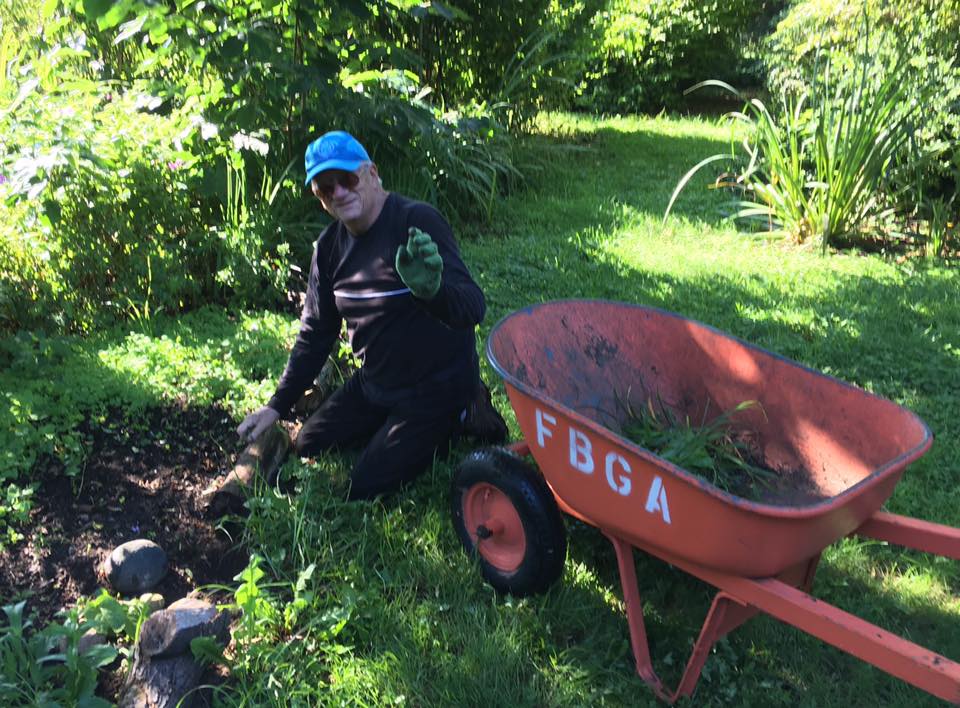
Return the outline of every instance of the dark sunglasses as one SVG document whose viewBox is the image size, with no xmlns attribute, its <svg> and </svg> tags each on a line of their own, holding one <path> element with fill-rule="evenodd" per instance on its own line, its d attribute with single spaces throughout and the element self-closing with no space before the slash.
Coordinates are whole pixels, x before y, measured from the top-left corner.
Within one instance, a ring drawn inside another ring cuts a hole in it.
<svg viewBox="0 0 960 708">
<path fill-rule="evenodd" d="M 325 199 L 331 199 L 336 189 L 337 184 L 348 190 L 352 190 L 359 184 L 360 176 L 354 172 L 343 172 L 338 174 L 328 174 L 321 177 L 316 177 L 311 181 L 315 192 Z"/>
</svg>

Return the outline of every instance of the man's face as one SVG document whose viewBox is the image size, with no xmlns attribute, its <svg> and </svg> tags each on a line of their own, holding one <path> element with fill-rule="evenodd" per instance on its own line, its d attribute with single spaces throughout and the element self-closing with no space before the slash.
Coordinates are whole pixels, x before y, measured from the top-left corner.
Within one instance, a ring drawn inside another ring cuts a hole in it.
<svg viewBox="0 0 960 708">
<path fill-rule="evenodd" d="M 333 217 L 350 226 L 361 226 L 364 230 L 373 215 L 372 211 L 376 206 L 376 191 L 379 185 L 378 176 L 375 165 L 369 163 L 359 167 L 354 173 L 341 170 L 327 170 L 315 176 L 311 182 L 312 191 L 320 200 L 325 210 Z"/>
</svg>

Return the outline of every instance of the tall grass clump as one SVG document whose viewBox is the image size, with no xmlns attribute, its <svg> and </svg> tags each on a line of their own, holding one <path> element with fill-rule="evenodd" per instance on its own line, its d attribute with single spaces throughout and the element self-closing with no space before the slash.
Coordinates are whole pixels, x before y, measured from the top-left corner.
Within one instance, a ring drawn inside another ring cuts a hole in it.
<svg viewBox="0 0 960 708">
<path fill-rule="evenodd" d="M 782 89 L 778 110 L 773 110 L 757 97 L 747 101 L 743 110 L 729 114 L 730 118 L 746 125 L 747 134 L 742 143 L 743 155 L 714 155 L 700 162 L 678 182 L 667 211 L 694 173 L 709 163 L 729 157 L 741 163 L 734 181 L 726 183 L 737 191 L 734 218 L 749 223 L 763 232 L 784 234 L 800 242 L 816 241 L 823 248 L 855 245 L 870 241 L 876 232 L 889 233 L 899 206 L 892 181 L 906 151 L 916 149 L 913 140 L 921 118 L 922 103 L 908 95 L 906 84 L 908 75 L 906 57 L 887 62 L 881 54 L 871 54 L 866 40 L 853 71 L 839 71 L 833 54 L 825 53 L 810 85 Z M 733 87 L 716 79 L 698 83 L 691 91 L 710 85 L 740 95 Z"/>
<path fill-rule="evenodd" d="M 955 38 L 960 27 L 960 5 L 954 2 L 891 0 L 799 0 L 792 3 L 763 45 L 769 91 L 774 95 L 813 83 L 823 68 L 823 54 L 829 54 L 835 77 L 860 73 L 865 54 L 876 64 L 896 67 L 902 76 L 902 102 L 922 106 L 911 141 L 915 149 L 905 150 L 897 157 L 897 169 L 890 173 L 888 187 L 898 212 L 898 228 L 929 255 L 947 256 L 957 253 L 956 224 L 960 215 L 957 188 L 960 183 L 960 50 Z M 870 33 L 864 31 L 865 22 L 869 22 Z"/>
</svg>

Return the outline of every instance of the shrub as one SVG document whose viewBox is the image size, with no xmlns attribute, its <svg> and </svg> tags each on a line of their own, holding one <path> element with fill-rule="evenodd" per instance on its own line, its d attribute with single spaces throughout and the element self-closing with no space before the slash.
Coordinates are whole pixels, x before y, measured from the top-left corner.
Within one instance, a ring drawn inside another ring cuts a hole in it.
<svg viewBox="0 0 960 708">
<path fill-rule="evenodd" d="M 580 86 L 579 106 L 590 110 L 613 112 L 655 111 L 663 107 L 678 107 L 683 90 L 705 77 L 734 81 L 744 74 L 742 49 L 747 35 L 765 27 L 767 16 L 781 3 L 738 0 L 727 2 L 696 2 L 692 0 L 611 0 L 591 19 L 596 45 L 590 68 Z"/>
<path fill-rule="evenodd" d="M 879 61 L 902 72 L 903 101 L 924 106 L 910 150 L 896 156 L 900 169 L 891 186 L 901 212 L 927 223 L 925 238 L 935 240 L 944 211 L 950 213 L 947 221 L 957 222 L 956 190 L 960 180 L 960 71 L 957 67 L 960 52 L 956 40 L 960 27 L 960 5 L 926 0 L 918 3 L 901 0 L 857 0 L 849 2 L 830 0 L 803 0 L 793 3 L 768 41 L 766 55 L 771 91 L 775 94 L 813 83 L 819 57 L 828 53 L 837 78 L 857 72 L 857 46 L 861 43 L 864 18 L 871 25 L 870 54 L 880 54 Z"/>
<path fill-rule="evenodd" d="M 404 41 L 426 21 L 413 6 L 399 4 L 372 16 L 364 3 L 251 4 L 216 0 L 172 10 L 168 5 L 134 0 L 123 3 L 45 3 L 41 10 L 17 7 L 16 21 L 43 28 L 20 41 L 5 31 L 0 54 L 10 58 L 0 93 L 12 101 L 0 115 L 0 178 L 4 210 L 0 330 L 12 331 L 23 327 L 88 332 L 101 320 L 127 316 L 144 324 L 160 310 L 172 313 L 211 301 L 243 307 L 277 307 L 284 302 L 289 262 L 305 265 L 312 242 L 327 219 L 302 185 L 302 151 L 315 135 L 333 128 L 349 129 L 365 142 L 389 181 L 441 206 L 454 222 L 488 219 L 494 198 L 516 180 L 510 134 L 528 119 L 548 41 L 537 20 L 529 24 L 534 42 L 504 30 L 504 42 L 473 58 L 475 81 L 461 86 L 460 98 L 482 87 L 498 65 L 499 103 L 468 99 L 460 110 L 427 103 L 431 92 L 407 66 L 418 62 L 398 41 L 389 52 L 381 34 L 365 32 L 379 25 L 405 28 Z M 505 39 L 516 35 L 526 55 L 504 70 L 493 58 L 517 49 Z M 455 37 L 473 32 L 445 19 L 456 30 L 442 40 L 447 51 L 456 55 Z M 488 15 L 477 5 L 475 22 Z"/>
<path fill-rule="evenodd" d="M 3 277 L 9 285 L 0 298 L 0 324 L 6 329 L 47 324 L 63 329 L 86 330 L 92 325 L 95 312 L 105 304 L 110 315 L 124 312 L 131 302 L 140 302 L 149 290 L 151 275 L 166 284 L 152 291 L 160 306 L 176 308 L 181 300 L 192 300 L 196 290 L 182 266 L 187 236 L 195 228 L 185 185 L 169 167 L 189 157 L 176 148 L 180 123 L 151 115 L 143 105 L 150 97 L 137 90 L 121 96 L 95 84 L 66 93 L 44 91 L 38 79 L 22 83 L 20 105 L 0 118 L 3 148 L 0 169 L 7 179 L 2 186 L 6 215 L 0 235 L 4 244 Z"/>
</svg>

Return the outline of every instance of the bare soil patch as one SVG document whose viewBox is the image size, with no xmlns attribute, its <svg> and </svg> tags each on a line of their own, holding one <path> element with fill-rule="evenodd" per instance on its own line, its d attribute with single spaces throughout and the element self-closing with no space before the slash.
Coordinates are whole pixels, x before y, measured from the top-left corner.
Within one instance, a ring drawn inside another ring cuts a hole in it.
<svg viewBox="0 0 960 708">
<path fill-rule="evenodd" d="M 48 460 L 38 466 L 35 505 L 24 540 L 0 553 L 0 598 L 4 604 L 25 599 L 38 627 L 47 624 L 61 608 L 72 606 L 83 597 L 94 595 L 107 583 L 97 573 L 102 562 L 117 545 L 136 538 L 148 538 L 159 544 L 168 553 L 169 573 L 155 590 L 169 603 L 208 583 L 228 583 L 247 563 L 247 555 L 219 524 L 218 519 L 206 518 L 200 493 L 214 480 L 229 472 L 239 446 L 230 417 L 219 408 L 189 409 L 170 407 L 148 411 L 138 418 L 135 428 L 116 414 L 102 423 L 87 424 L 85 431 L 93 440 L 88 462 L 78 477 L 68 478 L 59 462 Z"/>
</svg>

